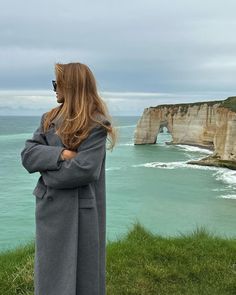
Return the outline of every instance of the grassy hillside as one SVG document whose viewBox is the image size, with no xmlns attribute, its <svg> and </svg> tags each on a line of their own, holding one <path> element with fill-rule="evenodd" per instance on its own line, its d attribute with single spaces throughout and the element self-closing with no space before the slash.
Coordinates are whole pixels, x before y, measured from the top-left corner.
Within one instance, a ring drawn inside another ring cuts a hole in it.
<svg viewBox="0 0 236 295">
<path fill-rule="evenodd" d="M 182 111 L 186 113 L 187 109 L 190 107 L 195 106 L 199 106 L 199 107 L 203 104 L 208 104 L 206 105 L 211 106 L 215 104 L 220 104 L 220 107 L 223 107 L 231 109 L 231 110 L 236 112 L 236 96 L 228 97 L 228 98 L 224 100 L 218 100 L 204 101 L 188 103 L 170 104 L 162 104 L 152 107 L 149 108 L 155 108 L 172 107 L 176 108 L 181 107 Z"/>
<path fill-rule="evenodd" d="M 194 232 L 187 235 L 181 234 L 177 237 L 164 237 L 152 234 L 137 222 L 129 232 L 118 240 L 114 242 L 108 242 L 107 249 L 107 295 L 186 295 L 227 295 L 236 294 L 236 239 L 226 239 L 215 236 L 206 231 L 204 228 L 197 228 Z M 33 262 L 34 246 L 33 241 L 26 246 L 0 254 L 0 294 L 3 295 L 33 295 Z"/>
<path fill-rule="evenodd" d="M 236 112 L 236 96 L 231 96 L 233 97 L 228 97 L 227 99 L 223 101 L 221 106 L 226 107 L 224 108 L 228 108 L 235 112 Z"/>
</svg>

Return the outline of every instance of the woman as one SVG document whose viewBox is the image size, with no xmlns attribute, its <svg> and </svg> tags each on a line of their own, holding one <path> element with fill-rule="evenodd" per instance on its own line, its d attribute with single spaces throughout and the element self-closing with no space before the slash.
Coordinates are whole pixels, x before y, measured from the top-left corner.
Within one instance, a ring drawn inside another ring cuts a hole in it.
<svg viewBox="0 0 236 295">
<path fill-rule="evenodd" d="M 106 141 L 108 133 L 111 138 L 110 150 L 114 148 L 116 137 L 116 131 L 112 126 L 112 120 L 102 99 L 98 95 L 94 76 L 88 66 L 80 63 L 71 63 L 65 64 L 55 63 L 55 69 L 56 81 L 53 81 L 54 90 L 57 94 L 57 102 L 62 104 L 43 114 L 39 128 L 34 133 L 32 139 L 26 140 L 24 148 L 21 153 L 22 164 L 29 173 L 40 172 L 41 175 L 33 192 L 36 197 L 35 218 L 36 230 L 34 276 L 35 295 L 106 295 L 105 283 L 106 261 L 106 200 L 105 177 Z"/>
</svg>

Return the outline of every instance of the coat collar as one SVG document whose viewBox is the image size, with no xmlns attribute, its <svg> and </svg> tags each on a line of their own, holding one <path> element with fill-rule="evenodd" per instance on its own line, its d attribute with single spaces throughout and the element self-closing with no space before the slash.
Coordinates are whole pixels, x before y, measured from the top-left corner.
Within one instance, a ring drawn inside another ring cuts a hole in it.
<svg viewBox="0 0 236 295">
<path fill-rule="evenodd" d="M 60 123 L 62 120 L 61 118 L 56 117 L 51 121 L 50 126 L 51 128 L 51 126 L 54 127 L 58 127 Z"/>
</svg>

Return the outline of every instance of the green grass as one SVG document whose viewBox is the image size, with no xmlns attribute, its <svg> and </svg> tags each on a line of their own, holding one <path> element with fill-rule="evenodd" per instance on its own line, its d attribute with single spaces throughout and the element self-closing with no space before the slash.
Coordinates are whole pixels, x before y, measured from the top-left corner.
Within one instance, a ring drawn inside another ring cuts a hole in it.
<svg viewBox="0 0 236 295">
<path fill-rule="evenodd" d="M 228 108 L 235 112 L 236 112 L 236 96 L 231 96 L 233 97 L 228 97 L 227 99 L 222 102 L 221 106 L 225 108 Z"/>
<path fill-rule="evenodd" d="M 181 113 L 186 114 L 187 111 L 189 107 L 194 106 L 199 106 L 199 107 L 204 104 L 206 104 L 209 106 L 211 106 L 215 104 L 220 104 L 219 107 L 229 108 L 231 110 L 235 112 L 236 112 L 236 96 L 228 97 L 228 98 L 224 100 L 218 100 L 204 101 L 188 103 L 170 104 L 162 104 L 155 106 L 149 108 L 154 108 L 173 107 L 175 108 L 175 112 L 179 111 L 178 110 L 178 107 L 180 107 L 180 109 Z M 168 115 L 168 112 L 167 113 Z"/>
<path fill-rule="evenodd" d="M 126 235 L 121 236 L 115 241 L 108 241 L 107 248 L 107 295 L 157 295 L 161 294 L 166 295 L 215 295 L 236 294 L 236 239 L 225 238 L 216 236 L 208 232 L 202 227 L 198 228 L 191 233 L 187 234 L 180 233 L 177 237 L 165 237 L 151 233 L 138 222 L 136 222 Z M 1 267 L 0 274 L 0 295 L 28 294 L 33 295 L 33 261 L 34 245 L 32 243 L 27 246 L 0 254 L 0 263 Z"/>
<path fill-rule="evenodd" d="M 10 250 L 6 251 L 0 253 L 0 295 L 13 295 L 17 294 L 22 295 L 33 295 L 33 275 L 34 253 L 34 240 L 25 245 L 19 246 L 14 250 Z"/>
</svg>

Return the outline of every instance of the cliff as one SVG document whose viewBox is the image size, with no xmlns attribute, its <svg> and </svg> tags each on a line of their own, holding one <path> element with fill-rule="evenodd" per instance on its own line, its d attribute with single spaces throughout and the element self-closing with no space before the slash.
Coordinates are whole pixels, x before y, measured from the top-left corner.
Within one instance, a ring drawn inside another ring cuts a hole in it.
<svg viewBox="0 0 236 295">
<path fill-rule="evenodd" d="M 212 150 L 213 154 L 198 161 L 188 161 L 189 164 L 209 165 L 214 166 L 227 167 L 232 169 L 236 169 L 236 97 L 230 97 L 224 100 L 177 104 L 161 105 L 154 107 L 145 108 L 143 113 L 137 124 L 134 134 L 134 144 L 151 144 L 156 143 L 158 133 L 162 131 L 165 126 L 172 137 L 172 141 L 166 144 L 184 144 L 198 146 Z"/>
</svg>

